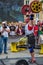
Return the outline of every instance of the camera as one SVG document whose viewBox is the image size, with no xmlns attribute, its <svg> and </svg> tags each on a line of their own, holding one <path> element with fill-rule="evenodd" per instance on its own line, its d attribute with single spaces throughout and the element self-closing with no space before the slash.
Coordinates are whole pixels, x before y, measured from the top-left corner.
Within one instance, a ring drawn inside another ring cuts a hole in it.
<svg viewBox="0 0 43 65">
<path fill-rule="evenodd" d="M 8 25 L 4 24 L 3 28 L 7 28 L 7 26 Z"/>
</svg>

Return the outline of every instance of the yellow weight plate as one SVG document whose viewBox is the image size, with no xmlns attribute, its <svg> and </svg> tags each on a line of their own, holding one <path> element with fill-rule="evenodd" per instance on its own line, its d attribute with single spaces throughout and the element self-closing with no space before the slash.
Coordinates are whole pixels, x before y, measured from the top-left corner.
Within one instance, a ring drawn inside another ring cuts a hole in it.
<svg viewBox="0 0 43 65">
<path fill-rule="evenodd" d="M 37 13 L 41 11 L 42 9 L 42 3 L 37 1 L 33 1 L 33 3 L 32 1 L 30 5 L 32 12 Z"/>
</svg>

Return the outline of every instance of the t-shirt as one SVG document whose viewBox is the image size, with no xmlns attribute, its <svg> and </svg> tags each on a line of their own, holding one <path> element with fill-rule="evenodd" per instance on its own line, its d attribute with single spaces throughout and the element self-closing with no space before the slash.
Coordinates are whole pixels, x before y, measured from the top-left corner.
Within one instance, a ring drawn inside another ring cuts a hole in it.
<svg viewBox="0 0 43 65">
<path fill-rule="evenodd" d="M 23 34 L 23 30 L 18 28 L 17 30 L 17 34 L 18 34 L 22 35 Z"/>
<path fill-rule="evenodd" d="M 39 35 L 43 34 L 43 31 L 39 31 Z"/>
<path fill-rule="evenodd" d="M 10 35 L 16 35 L 15 32 L 16 27 L 15 26 L 11 26 L 9 27 L 10 29 Z"/>
<path fill-rule="evenodd" d="M 5 37 L 8 37 L 8 33 L 9 32 L 5 31 L 1 34 Z M 1 32 L 3 29 L 2 25 L 0 28 Z M 10 30 L 8 26 L 7 26 L 6 30 Z"/>
<path fill-rule="evenodd" d="M 10 31 L 15 31 L 15 28 L 17 27 L 13 26 L 8 27 L 10 28 Z"/>
</svg>

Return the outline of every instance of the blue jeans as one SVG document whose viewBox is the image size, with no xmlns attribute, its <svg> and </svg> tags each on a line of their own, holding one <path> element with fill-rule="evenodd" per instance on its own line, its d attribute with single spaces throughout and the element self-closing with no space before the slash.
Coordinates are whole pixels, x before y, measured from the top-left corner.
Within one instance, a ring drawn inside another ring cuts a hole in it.
<svg viewBox="0 0 43 65">
<path fill-rule="evenodd" d="M 3 41 L 1 36 L 0 38 L 0 53 L 2 53 L 3 47 Z"/>
<path fill-rule="evenodd" d="M 3 35 L 2 40 L 3 38 L 4 49 L 4 53 L 8 52 L 7 51 L 7 43 L 8 37 L 4 37 Z"/>
</svg>

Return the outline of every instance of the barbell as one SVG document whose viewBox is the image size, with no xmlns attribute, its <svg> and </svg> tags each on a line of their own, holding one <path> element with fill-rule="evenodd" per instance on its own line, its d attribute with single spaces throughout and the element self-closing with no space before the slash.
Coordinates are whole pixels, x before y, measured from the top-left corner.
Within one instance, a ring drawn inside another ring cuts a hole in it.
<svg viewBox="0 0 43 65">
<path fill-rule="evenodd" d="M 34 13 L 40 13 L 38 12 L 42 11 L 42 3 L 38 1 L 33 1 L 29 4 L 31 5 L 23 5 L 21 11 L 23 15 L 26 15 L 27 11 L 29 15 L 31 12 Z"/>
</svg>

